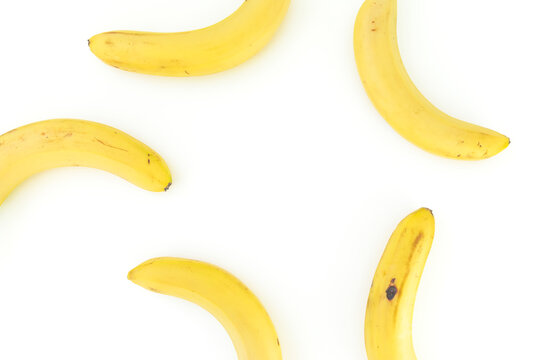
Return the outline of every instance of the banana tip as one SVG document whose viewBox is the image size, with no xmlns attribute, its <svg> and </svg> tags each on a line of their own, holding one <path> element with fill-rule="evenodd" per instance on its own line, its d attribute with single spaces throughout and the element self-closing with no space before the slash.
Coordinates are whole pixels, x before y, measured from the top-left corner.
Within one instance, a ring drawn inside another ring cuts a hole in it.
<svg viewBox="0 0 540 360">
<path fill-rule="evenodd" d="M 432 216 L 434 216 L 433 212 L 430 208 L 426 207 L 423 207 L 419 209 L 418 212 L 428 211 L 431 215 Z"/>
<path fill-rule="evenodd" d="M 128 272 L 127 277 L 128 280 L 133 281 L 134 275 L 134 270 L 136 269 L 132 269 L 132 270 Z"/>
<path fill-rule="evenodd" d="M 164 189 L 165 192 L 168 191 L 172 184 L 172 181 L 171 183 L 170 181 Z"/>
<path fill-rule="evenodd" d="M 139 279 L 141 274 L 145 274 L 144 270 L 155 262 L 161 259 L 162 258 L 153 258 L 142 263 L 137 266 L 129 271 L 127 275 L 127 279 L 136 283 L 138 275 L 139 275 Z"/>
</svg>

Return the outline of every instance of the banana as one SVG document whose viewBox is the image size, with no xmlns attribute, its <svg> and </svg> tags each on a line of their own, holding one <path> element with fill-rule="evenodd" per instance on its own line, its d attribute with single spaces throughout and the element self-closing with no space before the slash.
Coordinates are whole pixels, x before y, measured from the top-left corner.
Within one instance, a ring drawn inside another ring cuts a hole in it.
<svg viewBox="0 0 540 360">
<path fill-rule="evenodd" d="M 163 191 L 168 189 L 171 184 L 171 175 L 165 162 L 157 153 L 139 141 L 117 129 L 98 123 L 83 120 L 63 119 L 55 119 L 33 123 L 13 130 L 0 136 L 0 205 L 6 198 L 19 184 L 32 175 L 48 169 L 66 166 L 85 166 L 105 170 L 121 177 L 144 189 L 151 191 Z"/>
<path fill-rule="evenodd" d="M 361 7 L 356 20 L 354 32 L 354 45 L 357 67 L 366 91 L 377 110 L 398 133 L 406 139 L 424 150 L 443 157 L 465 160 L 478 160 L 491 157 L 506 148 L 510 142 L 508 138 L 492 130 L 456 119 L 444 113 L 428 101 L 415 86 L 411 80 L 404 66 L 398 49 L 396 29 L 397 15 L 397 0 L 366 0 Z"/>
<path fill-rule="evenodd" d="M 389 241 L 378 265 L 369 294 L 365 320 L 365 342 L 368 360 L 416 360 L 412 339 L 412 324 L 414 304 L 417 290 L 426 260 L 430 250 L 434 235 L 434 219 L 430 209 L 422 208 L 409 215 L 400 222 Z"/>
<path fill-rule="evenodd" d="M 240 360 L 282 360 L 279 341 L 275 329 L 269 316 L 263 306 L 255 296 L 247 287 L 231 274 L 213 265 L 199 261 L 168 257 L 170 258 L 156 258 L 146 261 L 129 272 L 128 279 L 148 290 L 185 299 L 201 306 L 217 318 L 226 329 L 232 340 Z"/>
<path fill-rule="evenodd" d="M 281 23 L 288 9 L 290 0 L 245 0 L 243 4 L 230 16 L 212 26 L 192 31 L 172 33 L 163 33 L 132 31 L 115 31 L 103 33 L 93 36 L 89 41 L 90 50 L 105 63 L 123 70 L 155 75 L 172 76 L 189 76 L 204 75 L 219 72 L 237 66 L 253 56 L 267 44 Z"/>
</svg>

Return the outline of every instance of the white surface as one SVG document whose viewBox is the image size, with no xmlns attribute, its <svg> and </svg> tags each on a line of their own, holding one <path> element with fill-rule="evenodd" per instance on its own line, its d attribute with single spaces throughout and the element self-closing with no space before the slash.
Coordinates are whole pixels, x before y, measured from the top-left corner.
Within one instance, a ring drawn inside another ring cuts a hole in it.
<svg viewBox="0 0 540 360">
<path fill-rule="evenodd" d="M 224 267 L 244 281 L 264 303 L 277 328 L 285 359 L 366 359 L 363 341 L 363 316 L 372 275 L 392 230 L 405 215 L 424 205 L 435 210 L 436 236 L 417 298 L 414 327 L 415 346 L 419 359 L 515 359 L 536 357 L 539 320 L 538 219 L 538 84 L 540 80 L 537 19 L 540 8 L 539 2 L 399 0 L 399 41 L 404 61 L 415 83 L 435 104 L 452 115 L 500 131 L 513 140 L 509 148 L 492 159 L 473 163 L 447 160 L 428 154 L 405 141 L 386 124 L 369 102 L 356 71 L 352 46 L 352 27 L 362 0 L 293 0 L 287 19 L 269 46 L 250 61 L 230 71 L 200 78 L 163 78 L 124 72 L 105 65 L 91 54 L 85 41 L 96 32 L 121 29 L 176 31 L 210 25 L 234 11 L 243 0 L 113 0 L 76 1 L 54 0 L 10 2 L 2 5 L 0 28 L 2 35 L 0 133 L 33 121 L 63 117 L 82 118 L 112 125 L 135 136 L 162 154 L 173 172 L 174 184 L 168 193 L 150 194 L 112 175 L 92 169 L 66 168 L 43 173 L 22 184 L 0 208 L 0 359 L 236 359 L 234 348 L 222 326 L 201 308 L 182 300 L 151 293 L 126 280 L 129 269 L 154 256 L 174 256 L 200 259 Z"/>
</svg>

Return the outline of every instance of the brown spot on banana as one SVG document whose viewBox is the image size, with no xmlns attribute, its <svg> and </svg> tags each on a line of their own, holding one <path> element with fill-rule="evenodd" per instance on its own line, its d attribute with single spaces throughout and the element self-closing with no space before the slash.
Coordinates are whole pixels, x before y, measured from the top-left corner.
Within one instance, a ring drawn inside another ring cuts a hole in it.
<svg viewBox="0 0 540 360">
<path fill-rule="evenodd" d="M 389 301 L 392 301 L 395 297 L 398 291 L 397 287 L 395 285 L 395 278 L 393 278 L 389 286 L 386 290 L 386 296 Z"/>
<path fill-rule="evenodd" d="M 101 140 L 97 138 L 95 138 L 95 140 L 102 144 L 102 145 L 119 150 L 127 152 L 127 150 L 122 148 L 116 147 L 112 145 L 108 144 Z"/>
</svg>

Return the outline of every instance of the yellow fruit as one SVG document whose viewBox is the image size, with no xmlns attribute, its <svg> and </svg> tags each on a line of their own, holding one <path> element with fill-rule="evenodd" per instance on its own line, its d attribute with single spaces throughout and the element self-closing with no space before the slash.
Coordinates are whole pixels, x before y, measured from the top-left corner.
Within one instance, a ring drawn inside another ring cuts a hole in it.
<svg viewBox="0 0 540 360">
<path fill-rule="evenodd" d="M 270 40 L 281 23 L 287 11 L 290 0 L 246 0 L 236 12 L 220 22 L 208 27 L 192 31 L 172 33 L 160 33 L 133 31 L 115 31 L 99 34 L 89 39 L 89 45 L 92 52 L 105 63 L 123 70 L 155 75 L 174 76 L 190 76 L 210 74 L 226 70 L 242 63 L 260 51 Z"/>
<path fill-rule="evenodd" d="M 193 260 L 176 258 L 156 258 L 146 261 L 129 272 L 128 279 L 145 288 L 152 291 L 181 298 L 197 304 L 211 313 L 225 328 L 232 340 L 240 360 L 282 360 L 279 341 L 271 320 L 263 306 L 252 292 L 241 282 L 231 274 L 211 264 Z"/>
<path fill-rule="evenodd" d="M 0 205 L 16 186 L 32 175 L 48 169 L 67 166 L 82 166 L 100 169 L 113 173 L 144 189 L 152 191 L 163 191 L 168 189 L 171 184 L 171 175 L 165 162 L 157 153 L 139 141 L 117 129 L 101 124 L 89 121 L 68 119 L 57 119 L 33 123 L 13 130 L 0 136 Z"/>
<path fill-rule="evenodd" d="M 491 157 L 506 148 L 510 142 L 507 137 L 489 129 L 458 120 L 445 114 L 428 101 L 419 91 L 409 77 L 403 63 L 398 49 L 396 29 L 397 15 L 397 0 L 365 0 L 357 16 L 354 32 L 354 45 L 357 67 L 366 91 L 378 111 L 397 132 L 406 139 L 424 150 L 443 157 L 465 160 L 477 160 Z"/>
<path fill-rule="evenodd" d="M 376 270 L 369 295 L 365 320 L 365 342 L 368 360 L 416 360 L 412 339 L 412 324 L 414 305 L 419 282 L 433 241 L 435 224 L 431 209 L 421 208 L 411 214 L 401 221 L 392 235 L 388 243 Z"/>
</svg>

